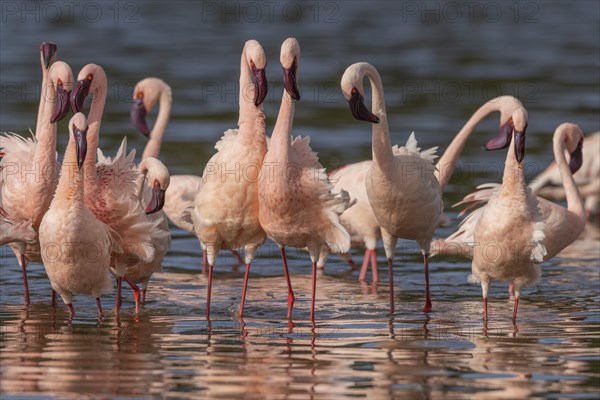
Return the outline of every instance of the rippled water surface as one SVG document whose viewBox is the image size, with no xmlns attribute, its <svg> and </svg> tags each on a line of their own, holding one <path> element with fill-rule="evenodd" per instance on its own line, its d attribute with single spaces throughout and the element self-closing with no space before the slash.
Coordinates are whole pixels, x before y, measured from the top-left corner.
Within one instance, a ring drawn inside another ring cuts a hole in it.
<svg viewBox="0 0 600 400">
<path fill-rule="evenodd" d="M 201 273 L 201 252 L 196 238 L 174 227 L 172 249 L 150 283 L 147 304 L 136 318 L 128 290 L 120 317 L 110 311 L 115 294 L 102 297 L 106 315 L 98 321 L 93 298 L 75 297 L 77 316 L 70 324 L 63 306 L 50 308 L 50 287 L 41 264 L 29 266 L 32 306 L 23 307 L 21 271 L 8 246 L 0 249 L 0 391 L 2 398 L 142 398 L 153 397 L 180 398 L 325 398 L 358 397 L 381 398 L 596 398 L 600 389 L 600 226 L 590 222 L 583 236 L 551 261 L 544 263 L 541 283 L 523 292 L 517 333 L 511 323 L 512 306 L 505 283 L 492 285 L 487 337 L 482 332 L 480 287 L 466 283 L 471 264 L 464 259 L 434 258 L 430 265 L 434 310 L 428 315 L 421 312 L 424 288 L 421 257 L 413 242 L 400 242 L 396 262 L 397 313 L 388 316 L 388 284 L 383 249 L 379 247 L 380 282 L 376 285 L 357 282 L 358 273 L 334 256 L 319 274 L 315 328 L 308 321 L 310 302 L 310 263 L 306 254 L 290 249 L 290 264 L 296 296 L 294 327 L 286 321 L 287 291 L 277 247 L 269 242 L 263 246 L 251 271 L 244 325 L 236 317 L 244 270 L 228 253 L 222 253 L 215 268 L 211 325 L 204 318 L 207 277 Z M 45 40 L 59 44 L 59 56 L 77 70 L 90 61 L 103 65 L 109 77 L 109 94 L 100 144 L 110 155 L 124 136 L 141 152 L 145 139 L 135 132 L 128 119 L 132 87 L 144 76 L 160 76 L 173 87 L 174 107 L 161 157 L 173 173 L 200 174 L 220 134 L 237 122 L 237 84 L 240 52 L 245 40 L 255 38 L 263 44 L 268 57 L 269 94 L 265 103 L 269 133 L 272 128 L 282 91 L 279 46 L 288 35 L 298 37 L 302 50 L 299 77 L 302 99 L 296 107 L 295 134 L 311 135 L 311 143 L 328 169 L 370 157 L 370 128 L 352 118 L 338 88 L 341 74 L 353 61 L 370 61 L 380 70 L 385 88 L 392 141 L 403 144 L 413 129 L 422 147 L 439 146 L 441 152 L 473 111 L 486 100 L 502 93 L 519 96 L 529 111 L 526 168 L 531 177 L 552 160 L 551 137 L 555 127 L 566 120 L 579 124 L 586 133 L 599 130 L 600 49 L 599 4 L 591 1 L 553 2 L 476 2 L 472 16 L 462 2 L 276 2 L 270 16 L 268 6 L 256 2 L 260 17 L 243 2 L 142 2 L 96 2 L 100 17 L 78 8 L 71 16 L 62 2 L 50 2 L 63 11 L 59 18 L 44 3 L 28 2 L 34 11 L 23 14 L 24 2 L 4 2 L 0 38 L 2 96 L 0 130 L 23 133 L 35 124 L 39 87 L 38 45 Z M 498 128 L 497 115 L 486 119 L 465 149 L 462 166 L 444 194 L 447 208 L 479 184 L 498 180 L 505 154 L 481 152 L 480 145 Z M 59 127 L 59 154 L 67 143 L 65 121 Z M 453 225 L 435 233 L 441 238 L 457 228 L 456 212 L 452 211 Z M 353 258 L 360 264 L 363 252 L 355 248 Z"/>
</svg>

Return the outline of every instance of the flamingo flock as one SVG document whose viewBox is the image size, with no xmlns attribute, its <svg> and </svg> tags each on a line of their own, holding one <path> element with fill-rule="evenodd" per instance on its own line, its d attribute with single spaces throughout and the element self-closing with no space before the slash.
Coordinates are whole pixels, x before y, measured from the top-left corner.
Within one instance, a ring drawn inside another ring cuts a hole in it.
<svg viewBox="0 0 600 400">
<path fill-rule="evenodd" d="M 538 282 L 542 273 L 541 265 L 576 240 L 583 230 L 589 215 L 599 212 L 600 160 L 597 150 L 600 132 L 585 138 L 579 126 L 568 122 L 556 127 L 552 147 L 555 161 L 527 186 L 523 164 L 526 154 L 527 109 L 513 96 L 500 96 L 483 104 L 456 135 L 435 164 L 437 147 L 421 150 L 413 131 L 402 146 L 392 145 L 381 76 L 373 65 L 363 61 L 350 65 L 341 76 L 341 91 L 354 118 L 371 124 L 372 156 L 327 173 L 310 145 L 310 137 L 293 135 L 295 107 L 301 98 L 299 87 L 300 44 L 292 37 L 281 44 L 280 55 L 284 86 L 279 111 L 269 140 L 263 104 L 267 96 L 267 53 L 256 39 L 247 41 L 241 50 L 239 82 L 239 115 L 236 128 L 225 131 L 205 168 L 196 175 L 172 175 L 159 158 L 172 107 L 172 91 L 168 84 L 159 78 L 145 78 L 134 87 L 131 117 L 134 126 L 149 139 L 137 164 L 135 149 L 128 150 L 126 136 L 114 158 L 100 150 L 100 131 L 109 81 L 102 67 L 91 63 L 82 68 L 75 79 L 69 64 L 57 59 L 57 45 L 44 42 L 40 48 L 43 93 L 40 98 L 35 132 L 30 137 L 4 132 L 0 137 L 0 244 L 9 244 L 22 268 L 25 304 L 30 304 L 27 262 L 43 262 L 52 290 L 52 306 L 57 292 L 74 318 L 73 295 L 94 296 L 100 317 L 103 313 L 100 295 L 117 290 L 115 313 L 120 312 L 123 280 L 133 290 L 136 315 L 145 302 L 151 276 L 160 269 L 171 244 L 169 222 L 197 236 L 203 255 L 203 273 L 207 268 L 206 319 L 210 321 L 213 270 L 220 250 L 229 250 L 246 266 L 238 316 L 243 319 L 251 266 L 258 249 L 268 238 L 279 246 L 288 293 L 287 319 L 291 322 L 295 297 L 285 248 L 292 247 L 306 251 L 310 257 L 312 274 L 310 320 L 314 325 L 317 294 L 317 272 L 330 254 L 337 254 L 355 268 L 350 252 L 352 244 L 366 248 L 358 279 L 364 282 L 370 265 L 374 284 L 378 280 L 377 243 L 382 240 L 388 269 L 389 313 L 395 314 L 394 270 L 400 271 L 396 257 L 397 239 L 415 240 L 422 253 L 425 288 L 423 313 L 433 311 L 428 262 L 433 254 L 460 254 L 472 260 L 472 273 L 468 279 L 482 286 L 484 327 L 488 320 L 488 298 L 491 281 L 509 282 L 514 298 L 512 319 L 515 326 L 521 290 Z M 470 212 L 451 236 L 433 240 L 437 227 L 453 223 L 444 214 L 443 195 L 467 140 L 482 120 L 492 112 L 500 112 L 499 134 L 486 143 L 486 150 L 507 150 L 502 182 L 481 185 L 460 203 L 468 205 L 461 215 Z M 72 110 L 74 114 L 68 122 L 68 143 L 60 162 L 57 153 L 57 123 Z M 159 103 L 158 119 L 150 130 L 146 115 Z M 371 108 L 365 105 L 365 77 L 371 90 Z M 567 208 L 540 197 L 566 198 Z M 87 116 L 83 107 L 88 96 L 93 100 Z"/>
</svg>

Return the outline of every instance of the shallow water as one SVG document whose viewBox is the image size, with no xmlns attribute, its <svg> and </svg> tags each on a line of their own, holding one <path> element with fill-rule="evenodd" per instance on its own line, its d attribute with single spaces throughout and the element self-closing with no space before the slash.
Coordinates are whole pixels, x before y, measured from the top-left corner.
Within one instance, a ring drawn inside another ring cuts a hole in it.
<svg viewBox="0 0 600 400">
<path fill-rule="evenodd" d="M 103 297 L 105 315 L 99 322 L 93 299 L 75 297 L 76 317 L 70 324 L 63 306 L 50 308 L 50 287 L 41 264 L 29 267 L 32 306 L 23 306 L 20 270 L 8 246 L 0 248 L 0 390 L 2 398 L 54 397 L 59 398 L 167 397 L 334 398 L 342 397 L 463 398 L 596 398 L 600 387 L 600 226 L 590 223 L 584 235 L 556 258 L 544 264 L 541 283 L 523 292 L 516 333 L 511 323 L 512 307 L 504 284 L 493 284 L 487 337 L 482 332 L 480 287 L 466 283 L 471 264 L 463 259 L 434 258 L 430 264 L 434 311 L 427 315 L 421 312 L 424 288 L 421 257 L 412 242 L 399 243 L 395 275 L 397 311 L 392 319 L 388 314 L 388 282 L 382 247 L 378 249 L 380 282 L 376 285 L 358 283 L 357 273 L 336 257 L 330 258 L 317 283 L 317 326 L 309 325 L 310 269 L 308 256 L 290 249 L 290 264 L 296 297 L 293 328 L 286 322 L 286 289 L 278 249 L 271 242 L 263 246 L 252 268 L 243 326 L 236 318 L 244 271 L 228 253 L 222 253 L 215 268 L 211 325 L 203 318 L 207 277 L 200 273 L 201 255 L 196 238 L 174 227 L 172 249 L 150 284 L 147 304 L 136 318 L 128 290 L 119 319 L 110 310 L 115 294 Z M 370 127 L 353 120 L 337 87 L 343 70 L 354 61 L 371 61 L 380 71 L 385 87 L 392 141 L 402 144 L 414 129 L 422 148 L 439 145 L 442 152 L 452 136 L 482 102 L 501 93 L 520 96 L 529 112 L 527 172 L 531 177 L 551 161 L 551 135 L 556 125 L 567 120 L 579 124 L 586 133 L 599 130 L 600 100 L 598 2 L 572 1 L 567 6 L 554 2 L 496 2 L 502 17 L 476 12 L 471 20 L 463 3 L 428 2 L 429 10 L 439 7 L 438 14 L 427 14 L 420 2 L 306 2 L 297 21 L 292 8 L 301 3 L 281 2 L 271 21 L 264 7 L 259 22 L 242 3 L 231 2 L 225 11 L 216 1 L 197 6 L 182 2 L 120 2 L 116 19 L 110 3 L 97 3 L 103 14 L 96 22 L 78 12 L 53 20 L 50 8 L 22 15 L 5 8 L 0 30 L 2 96 L 0 130 L 21 132 L 35 125 L 39 86 L 38 44 L 49 39 L 59 44 L 59 58 L 68 61 L 76 72 L 88 61 L 103 65 L 109 76 L 109 96 L 100 145 L 111 155 L 126 134 L 130 144 L 141 151 L 145 139 L 132 128 L 128 116 L 132 88 L 143 76 L 160 76 L 173 87 L 173 114 L 161 156 L 173 173 L 200 173 L 222 131 L 235 125 L 240 49 L 249 37 L 261 41 L 269 58 L 267 73 L 270 85 L 265 109 L 271 131 L 282 88 L 278 56 L 280 43 L 288 36 L 297 36 L 302 48 L 299 77 L 303 97 L 297 107 L 295 133 L 311 136 L 311 143 L 328 169 L 370 156 Z M 446 209 L 480 183 L 498 180 L 505 154 L 481 152 L 480 146 L 498 127 L 497 115 L 486 119 L 465 149 L 463 163 L 445 193 Z M 439 229 L 435 236 L 447 236 L 457 225 L 456 212 L 452 211 L 453 227 Z M 456 21 L 448 4 L 459 4 L 463 17 Z M 66 144 L 66 134 L 59 136 L 59 154 Z M 353 258 L 359 265 L 363 254 L 356 248 Z"/>
</svg>

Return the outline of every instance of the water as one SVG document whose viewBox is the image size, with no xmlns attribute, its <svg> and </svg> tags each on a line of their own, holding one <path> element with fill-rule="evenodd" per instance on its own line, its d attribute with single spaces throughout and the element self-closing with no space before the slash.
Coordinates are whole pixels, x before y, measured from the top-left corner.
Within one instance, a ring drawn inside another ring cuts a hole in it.
<svg viewBox="0 0 600 400">
<path fill-rule="evenodd" d="M 119 319 L 109 310 L 99 322 L 92 299 L 76 296 L 77 317 L 69 325 L 64 308 L 49 307 L 50 287 L 41 264 L 29 266 L 32 306 L 23 307 L 20 270 L 7 246 L 0 248 L 0 391 L 3 398 L 217 397 L 284 398 L 388 397 L 421 398 L 596 398 L 600 387 L 600 310 L 599 283 L 600 226 L 591 222 L 582 237 L 554 259 L 544 264 L 541 283 L 525 291 L 519 308 L 519 332 L 513 332 L 511 321 L 512 306 L 503 283 L 492 285 L 488 336 L 482 335 L 480 287 L 466 283 L 471 263 L 461 259 L 433 259 L 430 265 L 434 311 L 427 316 L 421 312 L 424 291 L 421 258 L 412 242 L 400 242 L 396 262 L 397 314 L 391 319 L 387 314 L 388 287 L 382 249 L 378 248 L 381 282 L 377 285 L 357 283 L 357 273 L 333 256 L 318 279 L 315 329 L 309 324 L 310 270 L 307 255 L 290 250 L 290 265 L 297 298 L 292 329 L 286 322 L 286 288 L 277 249 L 269 242 L 261 250 L 251 272 L 244 326 L 235 319 L 244 273 L 227 252 L 220 256 L 215 272 L 211 326 L 203 319 L 207 278 L 200 273 L 201 252 L 195 238 L 173 227 L 173 248 L 151 282 L 146 306 L 136 318 L 129 293 Z M 145 139 L 135 132 L 128 119 L 131 89 L 144 76 L 162 76 L 173 88 L 174 110 L 161 157 L 173 173 L 200 173 L 221 133 L 237 121 L 237 83 L 240 51 L 245 40 L 253 37 L 262 43 L 268 55 L 269 92 L 265 105 L 269 132 L 272 128 L 283 86 L 278 58 L 280 44 L 288 35 L 297 37 L 302 48 L 299 74 L 302 99 L 296 109 L 295 134 L 311 135 L 311 143 L 328 169 L 370 156 L 370 128 L 353 120 L 339 91 L 339 80 L 346 66 L 362 60 L 375 64 L 383 78 L 393 143 L 403 143 L 413 129 L 422 147 L 439 145 L 441 152 L 473 111 L 486 100 L 502 93 L 520 96 L 528 110 L 527 173 L 531 177 L 552 159 L 551 137 L 555 127 L 566 120 L 579 124 L 586 133 L 599 130 L 600 100 L 598 2 L 572 1 L 568 5 L 555 2 L 500 2 L 476 3 L 472 16 L 465 2 L 326 2 L 312 3 L 278 2 L 271 11 L 263 3 L 103 2 L 69 12 L 65 2 L 34 3 L 4 2 L 0 35 L 2 96 L 0 130 L 22 132 L 35 125 L 39 86 L 38 45 L 47 39 L 59 44 L 59 58 L 68 61 L 76 72 L 89 61 L 103 65 L 109 77 L 109 95 L 100 145 L 111 155 L 124 136 L 141 152 Z M 496 115 L 485 120 L 465 149 L 463 163 L 444 196 L 447 208 L 480 183 L 497 180 L 505 154 L 481 152 L 480 145 L 498 128 Z M 66 125 L 59 124 L 59 153 L 66 146 Z M 113 304 L 115 294 L 102 298 L 106 310 Z M 443 237 L 455 230 L 455 226 L 437 231 Z M 466 174 L 470 165 L 485 173 Z M 355 262 L 361 262 L 361 250 L 353 251 Z"/>
</svg>

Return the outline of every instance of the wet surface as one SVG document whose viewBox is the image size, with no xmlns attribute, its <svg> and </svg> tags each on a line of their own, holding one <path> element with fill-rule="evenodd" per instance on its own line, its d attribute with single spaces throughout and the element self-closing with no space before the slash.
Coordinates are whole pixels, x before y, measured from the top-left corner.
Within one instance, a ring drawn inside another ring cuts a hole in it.
<svg viewBox="0 0 600 400">
<path fill-rule="evenodd" d="M 3 398 L 213 397 L 288 398 L 386 397 L 419 398 L 596 398 L 600 387 L 600 227 L 590 222 L 583 236 L 554 259 L 543 264 L 541 283 L 522 292 L 516 333 L 506 284 L 492 284 L 487 336 L 483 336 L 481 293 L 479 286 L 466 283 L 471 264 L 465 259 L 433 258 L 430 263 L 433 309 L 429 315 L 422 312 L 424 288 L 421 257 L 414 242 L 399 242 L 395 269 L 396 315 L 389 317 L 387 270 L 382 247 L 378 248 L 380 282 L 376 285 L 358 283 L 358 274 L 337 257 L 330 258 L 317 283 L 316 327 L 310 325 L 310 266 L 307 254 L 290 249 L 289 256 L 296 299 L 293 328 L 286 321 L 287 290 L 277 246 L 267 241 L 251 270 L 244 325 L 236 317 L 244 271 L 227 252 L 219 255 L 213 286 L 211 325 L 204 318 L 207 277 L 201 273 L 201 252 L 195 237 L 173 227 L 173 247 L 149 286 L 148 301 L 138 317 L 133 315 L 133 298 L 126 289 L 123 309 L 118 319 L 110 309 L 116 296 L 103 296 L 105 316 L 98 321 L 94 299 L 75 296 L 76 318 L 70 323 L 63 305 L 50 308 L 50 286 L 40 263 L 29 267 L 32 306 L 23 307 L 21 271 L 8 246 L 0 247 L 0 392 Z M 440 153 L 470 115 L 483 101 L 500 94 L 515 94 L 529 110 L 526 175 L 531 178 L 552 160 L 551 137 L 557 124 L 571 120 L 588 133 L 599 130 L 598 57 L 599 48 L 598 3 L 577 1 L 568 4 L 521 2 L 517 22 L 510 2 L 497 2 L 503 16 L 493 23 L 491 14 L 452 23 L 450 13 L 436 21 L 405 8 L 418 2 L 379 2 L 377 7 L 341 2 L 314 3 L 320 12 L 316 23 L 310 2 L 297 22 L 276 15 L 273 21 L 230 20 L 233 16 L 182 2 L 122 3 L 117 24 L 108 3 L 100 3 L 104 16 L 92 24 L 78 17 L 35 23 L 8 13 L 0 28 L 3 98 L 0 113 L 0 130 L 23 133 L 35 124 L 40 79 L 37 49 L 42 41 L 51 40 L 59 44 L 59 58 L 68 61 L 75 71 L 90 61 L 103 65 L 109 77 L 109 95 L 100 144 L 107 154 L 113 154 L 124 134 L 141 153 L 145 139 L 132 128 L 129 118 L 132 86 L 145 76 L 160 76 L 173 87 L 173 113 L 160 157 L 174 173 L 200 174 L 222 132 L 237 122 L 237 86 L 239 55 L 245 39 L 259 39 L 267 51 L 269 92 L 265 105 L 269 133 L 272 129 L 282 89 L 278 47 L 287 36 L 297 36 L 303 52 L 299 71 L 302 99 L 296 109 L 295 134 L 309 135 L 327 170 L 370 157 L 370 127 L 353 120 L 338 88 L 343 70 L 353 62 L 367 60 L 378 68 L 384 83 L 393 143 L 404 143 L 413 129 L 422 148 L 440 145 Z M 478 128 L 444 197 L 447 209 L 480 183 L 499 180 L 505 154 L 483 152 L 479 146 L 496 133 L 499 118 L 491 116 Z M 437 230 L 436 237 L 446 236 L 457 227 L 456 212 L 449 212 L 454 225 Z M 59 125 L 59 154 L 64 150 L 67 138 L 65 121 Z M 137 22 L 128 25 L 122 20 L 134 9 Z M 362 250 L 354 249 L 353 258 L 360 266 Z"/>
</svg>

